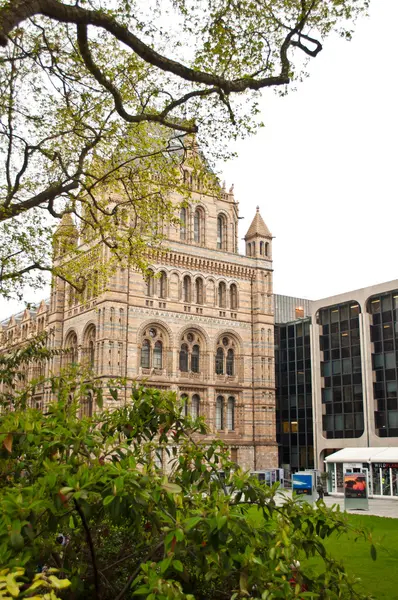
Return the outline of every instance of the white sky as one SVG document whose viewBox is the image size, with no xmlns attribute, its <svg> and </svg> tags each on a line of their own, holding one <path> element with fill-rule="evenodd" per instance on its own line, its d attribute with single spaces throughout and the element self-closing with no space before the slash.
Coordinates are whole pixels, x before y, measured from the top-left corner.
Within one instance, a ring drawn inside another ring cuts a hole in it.
<svg viewBox="0 0 398 600">
<path fill-rule="evenodd" d="M 349 43 L 337 38 L 327 40 L 321 53 L 309 65 L 310 78 L 298 86 L 298 90 L 282 98 L 267 90 L 262 103 L 265 128 L 254 137 L 237 144 L 238 158 L 222 167 L 228 188 L 234 182 L 236 197 L 240 203 L 240 238 L 245 235 L 259 203 L 262 216 L 275 237 L 273 244 L 274 274 L 274 289 L 276 293 L 315 299 L 397 278 L 397 226 L 398 208 L 396 187 L 398 126 L 398 101 L 396 27 L 398 20 L 398 0 L 372 0 L 369 18 L 358 21 L 353 40 Z M 21 303 L 0 301 L 0 320 L 23 308 Z M 48 290 L 28 294 L 26 299 L 33 302 L 48 296 Z"/>
<path fill-rule="evenodd" d="M 227 186 L 234 181 L 236 197 L 240 202 L 240 215 L 246 218 L 240 222 L 240 238 L 245 235 L 258 203 L 264 219 L 273 234 L 274 291 L 281 294 L 316 299 L 398 278 L 397 253 L 397 184 L 398 99 L 396 29 L 398 18 L 398 0 L 372 0 L 370 16 L 357 22 L 353 39 L 350 43 L 338 38 L 327 40 L 321 53 L 309 65 L 310 78 L 298 86 L 298 90 L 284 98 L 266 92 L 262 106 L 265 128 L 254 138 L 240 142 L 237 148 L 240 157 L 224 167 Z"/>
</svg>

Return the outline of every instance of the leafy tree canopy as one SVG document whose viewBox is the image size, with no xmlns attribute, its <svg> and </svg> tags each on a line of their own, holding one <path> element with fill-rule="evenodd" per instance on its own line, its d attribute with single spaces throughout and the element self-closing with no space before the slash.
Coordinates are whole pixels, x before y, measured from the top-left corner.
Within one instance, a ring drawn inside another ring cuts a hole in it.
<svg viewBox="0 0 398 600">
<path fill-rule="evenodd" d="M 0 252 L 0 291 L 4 296 L 21 293 L 22 283 L 41 285 L 44 271 L 51 270 L 77 287 L 85 285 L 63 266 L 52 267 L 49 246 L 55 225 L 65 212 L 72 214 L 84 238 L 102 240 L 110 249 L 110 256 L 145 269 L 146 240 L 158 249 L 163 231 L 152 224 L 172 221 L 171 191 L 186 198 L 190 192 L 180 176 L 182 163 L 195 171 L 202 190 L 215 191 L 215 179 L 200 172 L 206 163 L 195 159 L 196 138 L 210 166 L 217 157 L 224 156 L 227 138 L 251 134 L 259 125 L 257 101 L 262 88 L 271 87 L 285 91 L 287 85 L 305 75 L 306 60 L 317 56 L 326 37 L 335 31 L 349 40 L 355 19 L 367 10 L 369 0 L 181 0 L 112 0 L 77 0 L 71 4 L 62 0 L 0 0 L 0 222 L 2 241 Z M 72 243 L 68 252 L 78 252 Z"/>
<path fill-rule="evenodd" d="M 130 398 L 126 397 L 123 382 L 115 383 L 108 393 L 118 407 L 114 411 L 102 410 L 102 391 L 83 377 L 64 375 L 41 383 L 52 384 L 55 401 L 44 413 L 30 408 L 30 395 L 14 392 L 14 410 L 0 412 L 0 597 L 87 598 L 118 600 L 125 598 L 145 598 L 149 600 L 214 600 L 251 598 L 261 600 L 276 598 L 362 599 L 355 579 L 345 572 L 343 565 L 327 555 L 323 541 L 334 533 L 351 532 L 354 537 L 371 537 L 364 532 L 352 530 L 345 515 L 319 502 L 317 508 L 286 498 L 282 502 L 276 486 L 268 489 L 231 462 L 227 448 L 221 441 L 206 439 L 206 427 L 201 419 L 194 421 L 184 416 L 174 393 L 165 393 L 143 387 L 134 389 Z M 96 399 L 97 411 L 93 417 L 81 415 L 89 392 Z M 308 566 L 306 558 L 316 555 L 326 567 L 316 572 Z M 371 545 L 372 556 L 376 558 L 376 549 Z"/>
</svg>

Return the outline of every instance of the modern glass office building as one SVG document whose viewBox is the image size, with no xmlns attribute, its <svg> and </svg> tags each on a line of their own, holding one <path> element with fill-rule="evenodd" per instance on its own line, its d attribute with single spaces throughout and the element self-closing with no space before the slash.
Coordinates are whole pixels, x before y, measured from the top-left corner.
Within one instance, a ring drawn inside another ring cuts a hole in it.
<svg viewBox="0 0 398 600">
<path fill-rule="evenodd" d="M 295 298 L 275 296 L 275 345 L 277 425 L 280 464 L 292 472 L 306 468 L 317 468 L 323 470 L 326 457 L 342 449 L 398 447 L 398 280 L 315 301 L 306 301 Z M 390 495 L 390 489 L 383 494 L 383 484 L 377 487 L 378 478 L 374 476 L 372 490 L 374 495 Z M 394 469 L 395 465 L 381 463 L 376 468 Z"/>
</svg>

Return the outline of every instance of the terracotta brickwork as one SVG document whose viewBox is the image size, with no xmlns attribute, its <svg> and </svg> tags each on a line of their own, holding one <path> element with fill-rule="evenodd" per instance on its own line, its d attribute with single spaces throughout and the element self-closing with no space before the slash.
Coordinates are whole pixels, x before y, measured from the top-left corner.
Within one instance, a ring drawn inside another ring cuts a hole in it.
<svg viewBox="0 0 398 600">
<path fill-rule="evenodd" d="M 238 227 L 238 206 L 232 192 L 222 191 L 217 199 L 194 192 L 191 205 L 180 214 L 181 225 L 167 229 L 166 251 L 152 266 L 153 276 L 145 280 L 141 273 L 128 269 L 120 269 L 112 278 L 106 290 L 94 296 L 88 291 L 80 297 L 60 279 L 53 283 L 50 301 L 41 303 L 37 309 L 12 317 L 3 327 L 3 348 L 23 343 L 40 330 L 51 331 L 50 344 L 54 347 L 71 348 L 67 355 L 52 360 L 50 365 L 31 367 L 33 377 L 39 368 L 55 372 L 67 361 L 85 361 L 104 382 L 118 376 L 125 377 L 130 385 L 137 380 L 161 389 L 174 391 L 185 399 L 187 413 L 204 415 L 213 436 L 219 436 L 231 446 L 233 457 L 243 468 L 260 470 L 278 465 L 275 436 L 274 325 L 272 302 L 272 237 L 258 210 L 246 236 L 246 257 L 237 253 Z M 36 406 L 45 406 L 50 400 L 50 390 L 38 390 Z M 64 219 L 69 234 L 74 224 Z M 110 397 L 107 405 L 115 405 Z"/>
</svg>

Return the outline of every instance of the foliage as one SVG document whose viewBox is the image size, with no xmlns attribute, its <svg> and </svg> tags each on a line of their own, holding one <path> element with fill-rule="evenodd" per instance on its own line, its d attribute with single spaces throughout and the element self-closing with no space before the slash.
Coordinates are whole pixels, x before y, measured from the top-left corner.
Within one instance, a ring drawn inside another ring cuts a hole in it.
<svg viewBox="0 0 398 600">
<path fill-rule="evenodd" d="M 342 565 L 330 558 L 325 550 L 324 540 L 334 533 L 345 532 L 350 529 L 346 516 L 319 503 L 315 511 L 310 505 L 286 498 L 281 502 L 277 487 L 267 488 L 230 462 L 228 448 L 220 441 L 209 436 L 202 418 L 195 421 L 182 415 L 182 407 L 173 394 L 143 387 L 134 388 L 128 400 L 122 382 L 111 387 L 107 395 L 117 408 L 102 410 L 103 390 L 74 376 L 63 376 L 51 382 L 57 399 L 45 412 L 19 407 L 16 400 L 14 411 L 2 411 L 0 418 L 0 564 L 7 569 L 23 568 L 30 582 L 38 569 L 56 568 L 71 583 L 68 598 L 97 598 L 117 600 L 135 597 L 153 600 L 206 598 L 216 600 L 226 598 L 362 598 L 355 590 L 355 579 L 347 575 Z M 87 385 L 95 389 L 99 411 L 92 417 L 80 416 L 80 403 L 87 393 Z M 326 569 L 317 575 L 303 567 L 292 570 L 292 565 L 310 556 L 319 556 Z M 262 515 L 260 527 L 249 518 L 248 510 L 254 507 Z M 158 454 L 160 447 L 164 454 L 164 468 L 160 468 Z M 367 539 L 369 534 L 355 529 L 355 535 Z"/>
<path fill-rule="evenodd" d="M 49 569 L 44 572 L 35 574 L 31 583 L 24 580 L 25 569 L 21 568 L 14 568 L 13 570 L 7 569 L 0 571 L 0 599 L 9 600 L 13 598 L 33 598 L 37 600 L 55 600 L 60 597 L 56 594 L 60 590 L 65 590 L 70 586 L 70 582 L 66 579 L 59 579 L 56 574 L 58 569 Z"/>
<path fill-rule="evenodd" d="M 253 3 L 227 0 L 171 0 L 143 2 L 136 0 L 77 0 L 74 4 L 61 0 L 0 0 L 0 161 L 0 229 L 3 242 L 0 249 L 0 292 L 6 296 L 22 293 L 22 283 L 40 286 L 47 271 L 64 278 L 81 291 L 84 287 L 87 255 L 95 239 L 103 242 L 110 249 L 102 267 L 106 278 L 120 259 L 146 270 L 148 240 L 154 250 L 161 246 L 164 224 L 175 221 L 172 198 L 174 192 L 184 201 L 193 189 L 182 178 L 183 167 L 194 173 L 194 189 L 208 193 L 221 193 L 208 168 L 221 156 L 227 156 L 226 139 L 253 133 L 259 125 L 258 91 L 266 87 L 285 90 L 287 85 L 305 75 L 305 61 L 318 55 L 327 36 L 335 31 L 349 40 L 355 19 L 366 11 L 370 0 L 258 0 Z M 71 262 L 52 265 L 49 250 L 55 223 L 65 214 L 73 215 L 83 241 L 92 241 L 78 253 L 75 239 L 70 239 L 64 250 L 80 261 L 75 273 L 70 271 Z M 198 155 L 195 134 L 206 159 Z"/>
</svg>

